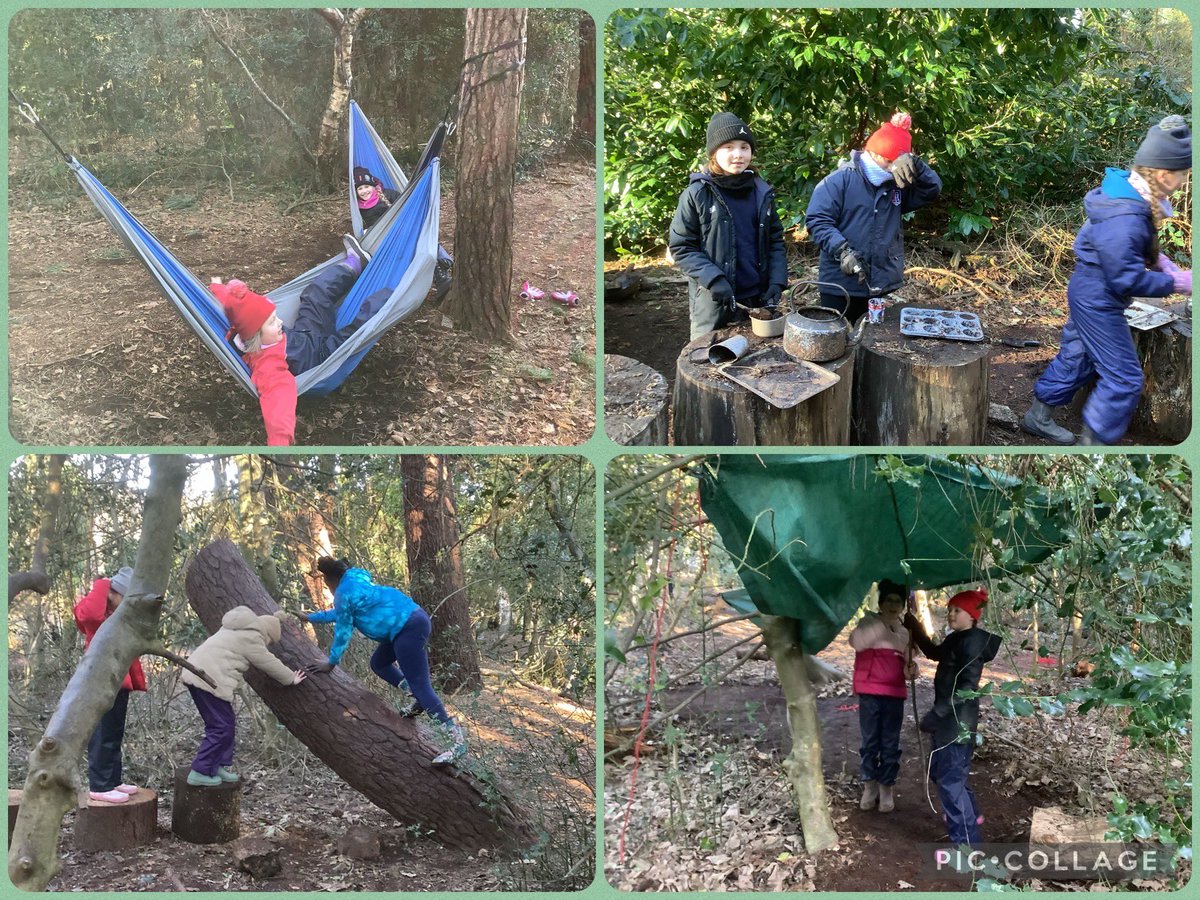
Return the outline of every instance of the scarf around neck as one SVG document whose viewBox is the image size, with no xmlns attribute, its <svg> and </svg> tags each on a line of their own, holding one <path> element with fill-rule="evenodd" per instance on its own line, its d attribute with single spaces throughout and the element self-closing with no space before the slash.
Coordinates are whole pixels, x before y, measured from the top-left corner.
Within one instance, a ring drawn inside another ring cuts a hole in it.
<svg viewBox="0 0 1200 900">
<path fill-rule="evenodd" d="M 1162 198 L 1156 201 L 1152 186 L 1138 172 L 1130 171 L 1128 182 L 1149 205 L 1153 206 L 1157 203 L 1164 218 L 1171 218 L 1175 212 L 1168 198 Z"/>
<path fill-rule="evenodd" d="M 358 201 L 358 205 L 360 209 L 369 209 L 378 203 L 380 198 L 380 188 L 376 185 L 372 190 L 372 192 L 368 200 L 364 201 L 360 199 Z"/>
<path fill-rule="evenodd" d="M 859 157 L 863 165 L 866 176 L 872 185 L 876 187 L 882 186 L 885 182 L 893 178 L 892 174 L 878 165 L 874 161 L 868 152 L 863 151 Z"/>
</svg>

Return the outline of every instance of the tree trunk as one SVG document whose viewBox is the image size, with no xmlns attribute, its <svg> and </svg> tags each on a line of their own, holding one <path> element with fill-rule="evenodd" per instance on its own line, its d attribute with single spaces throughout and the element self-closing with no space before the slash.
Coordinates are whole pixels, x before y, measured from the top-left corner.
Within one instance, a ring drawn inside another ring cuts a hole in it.
<svg viewBox="0 0 1200 900">
<path fill-rule="evenodd" d="M 513 278 L 512 237 L 517 139 L 526 47 L 527 9 L 467 9 L 464 60 L 459 103 L 459 147 L 456 186 L 455 278 L 444 306 L 448 315 L 481 339 L 492 343 L 511 342 Z"/>
<path fill-rule="evenodd" d="M 442 456 L 409 454 L 401 457 L 405 514 L 405 539 L 411 592 L 430 613 L 433 625 L 430 647 L 431 666 L 437 673 L 439 682 L 452 692 L 463 688 L 478 689 L 482 683 L 462 565 L 457 515 L 454 502 L 452 478 Z"/>
<path fill-rule="evenodd" d="M 785 696 L 792 742 L 792 750 L 782 765 L 795 793 L 806 850 L 814 854 L 836 845 L 839 839 L 831 819 L 821 765 L 821 737 L 815 694 L 805 665 L 805 655 L 796 639 L 797 621 L 783 617 L 763 616 L 763 633 L 767 648 L 776 666 Z"/>
<path fill-rule="evenodd" d="M 281 723 L 355 790 L 405 824 L 433 831 L 441 843 L 460 849 L 526 845 L 533 834 L 525 812 L 509 802 L 503 789 L 489 774 L 484 781 L 465 768 L 432 766 L 431 759 L 446 747 L 433 745 L 423 736 L 415 721 L 398 716 L 386 703 L 339 667 L 329 674 L 313 676 L 299 686 L 285 687 L 251 669 L 246 675 L 247 683 L 265 702 Z M 187 572 L 186 588 L 189 601 L 208 631 L 216 631 L 223 615 L 235 605 L 246 605 L 259 614 L 273 614 L 278 608 L 256 580 L 234 544 L 221 539 L 201 550 Z M 297 623 L 284 621 L 282 638 L 273 648 L 276 655 L 292 668 L 325 661 L 325 656 L 303 634 Z"/>
<path fill-rule="evenodd" d="M 241 796 L 243 787 L 241 782 L 224 782 L 216 786 L 191 786 L 186 781 L 191 767 L 186 765 L 176 769 L 174 780 L 174 796 L 172 806 L 172 833 L 182 841 L 197 844 L 227 843 L 240 837 Z"/>
<path fill-rule="evenodd" d="M 578 32 L 579 46 L 578 75 L 573 139 L 577 144 L 594 146 L 596 142 L 596 53 L 595 24 L 589 12 L 581 11 Z"/>
<path fill-rule="evenodd" d="M 29 756 L 29 773 L 9 852 L 9 875 L 14 885 L 21 890 L 42 891 L 61 866 L 56 853 L 62 818 L 74 805 L 78 789 L 78 760 L 82 758 L 89 738 L 103 714 L 111 707 L 115 696 L 135 657 L 163 650 L 158 633 L 164 591 L 174 559 L 174 542 L 181 515 L 181 501 L 186 472 L 186 458 L 179 455 L 155 455 L 150 458 L 151 478 L 144 506 L 142 529 L 132 584 L 122 603 L 98 631 L 62 695 L 43 736 Z"/>
<path fill-rule="evenodd" d="M 352 64 L 354 40 L 357 27 L 370 10 L 363 8 L 354 9 L 347 14 L 336 8 L 325 8 L 317 11 L 330 26 L 334 37 L 332 82 L 329 98 L 321 119 L 316 152 L 318 168 L 323 180 L 333 184 L 342 170 L 338 152 L 340 144 L 339 137 L 349 104 L 352 79 Z"/>
<path fill-rule="evenodd" d="M 273 552 L 274 528 L 267 514 L 267 508 L 274 505 L 270 489 L 265 483 L 262 458 L 249 454 L 236 457 L 238 476 L 238 503 L 240 540 L 245 555 L 253 561 L 253 568 L 269 594 L 274 598 L 280 597 L 280 585 Z"/>
<path fill-rule="evenodd" d="M 41 515 L 32 555 L 30 569 L 24 572 L 12 573 L 9 577 L 9 605 L 22 591 L 29 590 L 44 595 L 49 592 L 51 585 L 49 576 L 46 570 L 50 544 L 54 535 L 62 499 L 62 471 L 66 457 L 62 455 L 50 455 L 48 459 L 47 475 Z"/>
</svg>

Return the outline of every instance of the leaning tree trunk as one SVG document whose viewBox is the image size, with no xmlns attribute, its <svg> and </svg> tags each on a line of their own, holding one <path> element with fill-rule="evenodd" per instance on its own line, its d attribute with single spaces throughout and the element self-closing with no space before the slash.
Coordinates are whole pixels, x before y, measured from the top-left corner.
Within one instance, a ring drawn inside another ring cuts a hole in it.
<svg viewBox="0 0 1200 900">
<path fill-rule="evenodd" d="M 405 518 L 406 548 L 411 592 L 430 613 L 433 625 L 430 646 L 431 667 L 437 672 L 439 682 L 452 692 L 463 688 L 476 689 L 483 685 L 462 566 L 458 524 L 451 477 L 444 456 L 409 454 L 401 456 Z"/>
<path fill-rule="evenodd" d="M 340 667 L 329 674 L 313 676 L 299 686 L 285 687 L 252 669 L 246 675 L 247 683 L 265 702 L 282 724 L 355 790 L 405 824 L 434 832 L 441 843 L 460 849 L 526 845 L 533 831 L 524 811 L 507 800 L 503 788 L 489 777 L 485 782 L 466 769 L 433 766 L 430 761 L 445 747 L 432 745 L 419 731 L 416 721 L 402 717 Z M 255 578 L 234 544 L 221 539 L 201 550 L 187 572 L 186 585 L 188 600 L 209 632 L 216 631 L 224 614 L 237 605 L 246 605 L 259 614 L 273 614 L 279 609 Z M 284 622 L 281 640 L 273 647 L 277 655 L 291 668 L 325 661 L 325 656 L 302 632 L 297 623 Z"/>
<path fill-rule="evenodd" d="M 580 144 L 594 147 L 596 140 L 596 56 L 595 23 L 590 13 L 585 10 L 580 12 L 578 32 L 579 49 L 575 115 L 573 135 L 573 140 Z"/>
<path fill-rule="evenodd" d="M 768 651 L 776 665 L 786 701 L 793 748 L 782 765 L 795 794 L 806 850 L 812 854 L 836 845 L 839 839 L 831 819 L 822 770 L 820 723 L 817 714 L 816 698 L 805 663 L 805 655 L 796 638 L 796 621 L 785 617 L 763 616 L 763 633 Z"/>
<path fill-rule="evenodd" d="M 527 9 L 472 9 L 467 9 L 464 60 L 459 102 L 459 148 L 456 183 L 455 278 L 445 304 L 447 315 L 481 339 L 492 343 L 511 342 L 512 254 L 515 173 L 521 92 L 523 87 L 527 21 Z"/>
<path fill-rule="evenodd" d="M 43 595 L 49 593 L 51 585 L 47 569 L 47 562 L 51 540 L 54 534 L 62 498 L 62 471 L 66 457 L 62 455 L 52 455 L 48 457 L 48 470 L 40 518 L 29 570 L 10 574 L 8 594 L 10 607 L 14 599 L 25 590 L 31 590 Z"/>
<path fill-rule="evenodd" d="M 142 529 L 132 583 L 122 603 L 100 628 L 63 693 L 44 734 L 29 757 L 29 773 L 9 848 L 9 875 L 14 885 L 23 890 L 42 891 L 60 868 L 57 846 L 63 816 L 74 806 L 78 790 L 78 762 L 83 756 L 90 736 L 103 714 L 109 710 L 134 659 L 149 652 L 173 658 L 162 646 L 158 631 L 164 591 L 174 559 L 174 542 L 181 515 L 181 501 L 186 472 L 186 458 L 178 455 L 152 455 L 150 483 L 144 506 Z"/>
</svg>

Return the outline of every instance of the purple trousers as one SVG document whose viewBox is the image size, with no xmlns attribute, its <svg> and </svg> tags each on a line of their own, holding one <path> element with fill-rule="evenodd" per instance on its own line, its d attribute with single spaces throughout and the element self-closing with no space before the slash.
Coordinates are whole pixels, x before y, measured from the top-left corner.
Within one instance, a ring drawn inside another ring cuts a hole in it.
<svg viewBox="0 0 1200 900">
<path fill-rule="evenodd" d="M 228 767 L 232 765 L 235 742 L 235 716 L 232 704 L 205 690 L 189 685 L 188 689 L 205 725 L 205 734 L 194 759 L 191 769 L 203 775 L 214 776 L 220 766 Z"/>
</svg>

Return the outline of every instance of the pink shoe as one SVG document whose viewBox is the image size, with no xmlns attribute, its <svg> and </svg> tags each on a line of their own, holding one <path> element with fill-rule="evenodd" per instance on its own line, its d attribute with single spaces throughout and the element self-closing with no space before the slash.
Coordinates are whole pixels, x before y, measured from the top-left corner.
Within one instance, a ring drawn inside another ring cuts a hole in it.
<svg viewBox="0 0 1200 900">
<path fill-rule="evenodd" d="M 578 305 L 578 296 L 574 291 L 569 290 L 565 291 L 560 291 L 552 292 L 550 296 L 552 299 L 569 307 L 574 307 Z"/>
<path fill-rule="evenodd" d="M 135 794 L 140 790 L 137 786 L 129 784 L 121 784 L 116 787 L 115 790 L 129 795 Z"/>
<path fill-rule="evenodd" d="M 527 279 L 522 286 L 519 296 L 524 300 L 540 300 L 545 296 L 545 292 L 537 287 L 532 286 Z"/>
<path fill-rule="evenodd" d="M 104 792 L 89 791 L 89 798 L 94 801 L 98 801 L 110 803 L 123 803 L 128 801 L 130 795 L 120 790 L 116 789 Z"/>
</svg>

